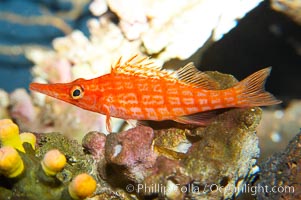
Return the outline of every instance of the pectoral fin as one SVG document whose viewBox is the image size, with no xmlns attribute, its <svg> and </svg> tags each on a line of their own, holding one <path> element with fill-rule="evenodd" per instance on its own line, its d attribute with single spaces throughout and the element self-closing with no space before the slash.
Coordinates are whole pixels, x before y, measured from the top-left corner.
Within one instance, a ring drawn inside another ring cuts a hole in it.
<svg viewBox="0 0 301 200">
<path fill-rule="evenodd" d="M 109 133 L 113 132 L 112 131 L 111 123 L 111 119 L 109 114 L 107 114 L 106 117 L 106 128 Z"/>
</svg>

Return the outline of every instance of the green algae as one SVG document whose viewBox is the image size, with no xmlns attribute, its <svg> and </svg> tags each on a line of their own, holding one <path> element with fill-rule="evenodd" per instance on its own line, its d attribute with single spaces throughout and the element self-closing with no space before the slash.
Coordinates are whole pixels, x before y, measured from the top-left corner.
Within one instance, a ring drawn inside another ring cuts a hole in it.
<svg viewBox="0 0 301 200">
<path fill-rule="evenodd" d="M 52 149 L 57 149 L 65 155 L 67 159 L 67 163 L 68 163 L 64 169 L 63 174 L 64 172 L 65 181 L 70 181 L 71 177 L 78 174 L 91 171 L 92 167 L 93 160 L 91 155 L 85 154 L 82 146 L 75 140 L 71 140 L 59 133 L 44 133 L 42 134 L 37 134 L 37 145 L 40 147 L 36 149 L 35 155 L 41 160 L 46 153 L 46 152 Z"/>
</svg>

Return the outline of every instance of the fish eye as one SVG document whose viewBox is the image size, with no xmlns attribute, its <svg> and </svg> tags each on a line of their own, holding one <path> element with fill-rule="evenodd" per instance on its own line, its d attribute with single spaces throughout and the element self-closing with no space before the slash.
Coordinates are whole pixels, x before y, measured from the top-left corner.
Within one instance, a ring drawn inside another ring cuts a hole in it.
<svg viewBox="0 0 301 200">
<path fill-rule="evenodd" d="M 83 97 L 84 93 L 83 88 L 77 85 L 72 87 L 70 92 L 72 99 L 79 99 Z"/>
</svg>

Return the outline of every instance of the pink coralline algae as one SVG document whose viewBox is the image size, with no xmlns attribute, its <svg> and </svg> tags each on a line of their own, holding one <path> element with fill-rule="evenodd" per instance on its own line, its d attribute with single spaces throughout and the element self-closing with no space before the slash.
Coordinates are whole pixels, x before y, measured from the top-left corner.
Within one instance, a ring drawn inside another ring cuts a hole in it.
<svg viewBox="0 0 301 200">
<path fill-rule="evenodd" d="M 157 156 L 153 151 L 152 142 L 154 138 L 154 133 L 152 129 L 148 127 L 143 126 L 139 126 L 139 127 L 126 131 L 116 134 L 111 134 L 107 136 L 106 149 L 106 158 L 108 162 L 118 165 L 124 166 L 131 175 L 129 176 L 134 176 L 136 180 L 142 180 L 146 174 L 145 173 L 147 169 L 151 168 L 155 164 Z"/>
<path fill-rule="evenodd" d="M 106 135 L 103 135 L 105 134 L 94 131 L 93 131 L 86 134 L 82 142 L 83 147 L 88 151 L 91 153 L 94 158 L 95 159 L 99 159 L 104 158 L 105 151 Z"/>
</svg>

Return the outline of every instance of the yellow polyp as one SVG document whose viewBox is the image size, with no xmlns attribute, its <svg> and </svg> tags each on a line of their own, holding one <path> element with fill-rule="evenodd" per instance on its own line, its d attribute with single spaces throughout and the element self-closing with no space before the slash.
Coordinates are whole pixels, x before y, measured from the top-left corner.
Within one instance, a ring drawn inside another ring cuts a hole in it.
<svg viewBox="0 0 301 200">
<path fill-rule="evenodd" d="M 84 199 L 90 196 L 95 192 L 96 188 L 96 182 L 94 178 L 88 174 L 84 173 L 76 176 L 70 183 L 68 188 L 69 194 L 72 198 L 77 200 L 80 199 Z"/>
<path fill-rule="evenodd" d="M 9 146 L 5 146 L 5 147 L 0 148 L 0 173 L 9 178 L 14 178 L 18 176 L 22 173 L 24 169 L 24 165 L 23 161 L 20 156 L 18 152 L 13 147 Z"/>
<path fill-rule="evenodd" d="M 33 133 L 28 132 L 24 132 L 20 134 L 20 138 L 22 142 L 22 144 L 25 142 L 29 143 L 29 145 L 30 143 L 32 147 L 35 151 L 36 137 Z"/>
<path fill-rule="evenodd" d="M 10 146 L 15 148 L 22 152 L 25 152 L 24 148 L 23 148 L 19 133 L 19 127 L 9 119 L 3 119 L 1 120 L 0 121 L 0 141 L 2 146 Z"/>
<path fill-rule="evenodd" d="M 64 168 L 66 164 L 66 158 L 59 150 L 55 149 L 48 151 L 44 156 L 43 161 L 42 159 L 41 164 L 42 168 L 46 175 L 50 176 L 54 176 Z"/>
<path fill-rule="evenodd" d="M 0 122 L 0 126 L 5 124 L 9 124 L 13 123 L 11 119 L 1 119 Z"/>
</svg>

